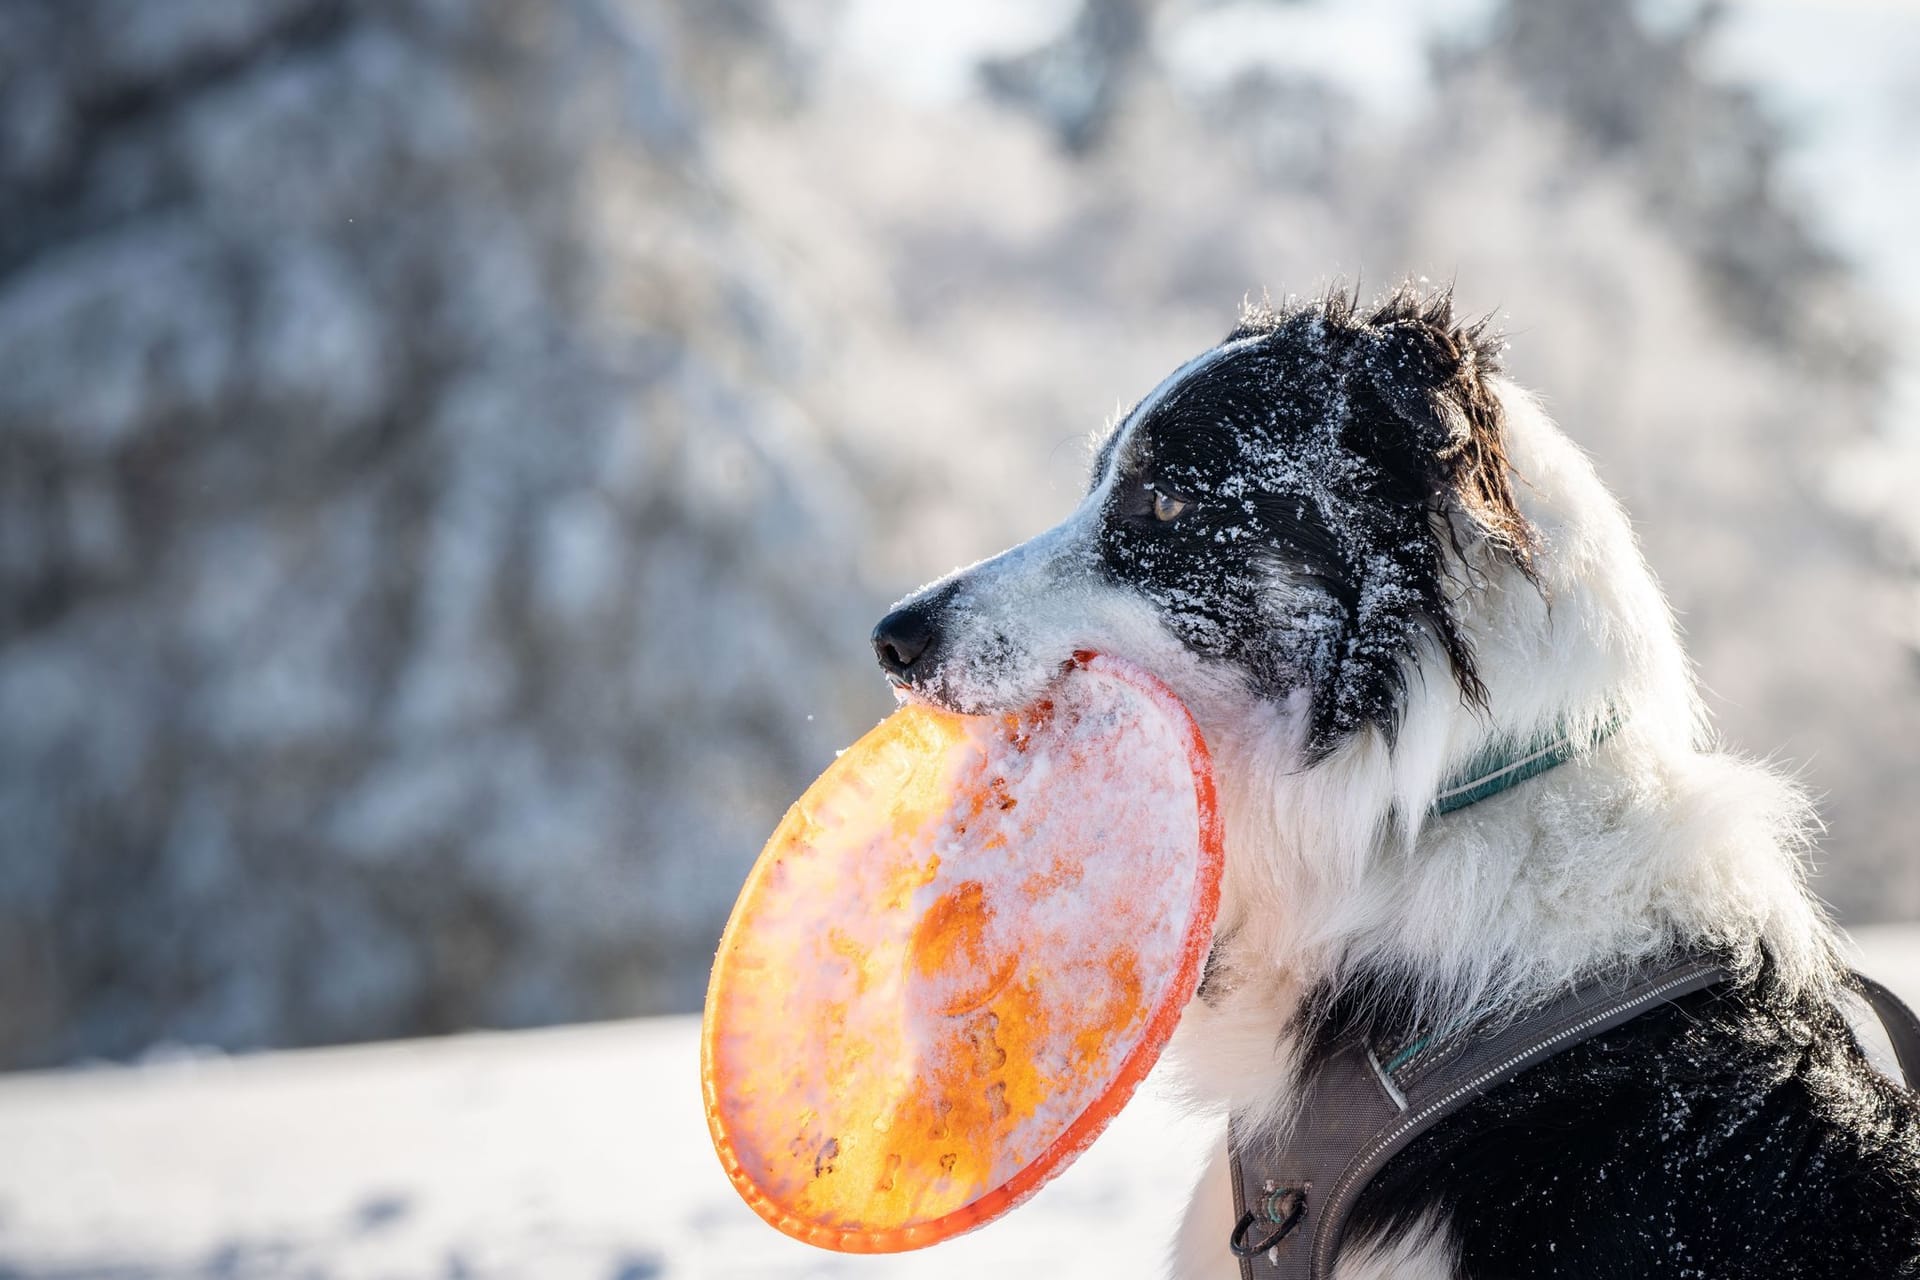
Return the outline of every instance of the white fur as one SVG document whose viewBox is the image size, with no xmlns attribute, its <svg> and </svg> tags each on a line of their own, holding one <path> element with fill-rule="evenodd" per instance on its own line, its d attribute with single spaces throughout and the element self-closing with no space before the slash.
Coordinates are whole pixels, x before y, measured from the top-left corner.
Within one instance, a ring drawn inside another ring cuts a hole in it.
<svg viewBox="0 0 1920 1280">
<path fill-rule="evenodd" d="M 1239 1264 L 1226 1245 L 1237 1219 L 1231 1189 L 1227 1147 L 1223 1137 L 1211 1156 L 1195 1188 L 1180 1229 L 1174 1241 L 1170 1264 L 1174 1275 L 1201 1280 L 1239 1280 Z"/>
<path fill-rule="evenodd" d="M 1343 1253 L 1335 1263 L 1332 1280 L 1451 1280 L 1456 1274 L 1455 1252 L 1442 1225 L 1436 1222 L 1424 1222 L 1391 1238 L 1365 1242 Z"/>
<path fill-rule="evenodd" d="M 1425 1015 L 1437 1025 L 1520 1010 L 1610 962 L 1654 955 L 1677 944 L 1719 943 L 1751 956 L 1764 944 L 1788 986 L 1828 983 L 1832 933 L 1801 879 L 1810 808 L 1796 787 L 1763 766 L 1714 750 L 1673 618 L 1620 509 L 1585 458 L 1524 391 L 1496 379 L 1520 507 L 1539 534 L 1538 589 L 1484 543 L 1471 543 L 1453 604 L 1490 695 L 1491 714 L 1464 706 L 1442 654 L 1422 656 L 1396 744 L 1364 731 L 1316 767 L 1302 768 L 1303 706 L 1252 703 L 1239 682 L 1194 658 L 1132 593 L 1110 586 L 1092 566 L 1094 522 L 1128 442 L 1122 438 L 1105 481 L 1065 524 L 953 578 L 959 604 L 946 637 L 952 653 L 988 655 L 944 691 L 960 705 L 1005 705 L 1034 695 L 1078 647 L 1114 653 L 1156 670 L 1190 705 L 1215 758 L 1228 851 L 1215 949 L 1218 994 L 1188 1007 L 1173 1048 L 1196 1102 L 1285 1126 L 1296 1098 L 1289 1024 L 1306 989 L 1359 965 L 1416 974 Z M 1617 710 L 1624 726 L 1593 754 L 1442 819 L 1424 816 L 1443 779 L 1495 739 L 1524 739 L 1566 721 L 1580 734 Z M 1222 1166 L 1209 1172 L 1178 1246 L 1177 1275 L 1220 1275 Z M 1450 1275 L 1450 1253 L 1437 1234 L 1346 1259 L 1343 1280 Z"/>
</svg>

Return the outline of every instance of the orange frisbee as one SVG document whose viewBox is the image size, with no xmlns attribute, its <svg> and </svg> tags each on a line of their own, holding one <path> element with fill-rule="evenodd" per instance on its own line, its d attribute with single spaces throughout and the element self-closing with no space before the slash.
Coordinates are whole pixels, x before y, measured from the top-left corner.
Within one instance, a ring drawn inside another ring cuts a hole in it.
<svg viewBox="0 0 1920 1280">
<path fill-rule="evenodd" d="M 982 1225 L 1015 1207 L 1078 1156 L 1118 1113 L 1157 1058 L 1196 988 L 1218 905 L 1222 844 L 1206 747 L 1185 708 L 1158 679 L 1114 659 L 1083 653 L 1043 700 L 1016 714 L 969 718 L 910 701 L 846 751 L 789 810 L 749 875 L 721 940 L 708 992 L 702 1043 L 703 1088 L 712 1141 L 737 1191 L 769 1223 L 793 1237 L 841 1252 L 889 1252 L 924 1247 Z"/>
</svg>

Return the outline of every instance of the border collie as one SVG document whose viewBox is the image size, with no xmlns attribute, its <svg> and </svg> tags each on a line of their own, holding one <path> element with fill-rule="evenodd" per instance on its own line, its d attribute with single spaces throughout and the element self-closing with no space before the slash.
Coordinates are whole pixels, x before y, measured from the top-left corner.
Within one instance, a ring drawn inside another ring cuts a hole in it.
<svg viewBox="0 0 1920 1280">
<path fill-rule="evenodd" d="M 1449 297 L 1402 290 L 1368 308 L 1346 295 L 1247 313 L 1226 340 L 1170 374 L 1104 436 L 1086 498 L 1060 526 L 912 594 L 876 628 L 875 647 L 892 680 L 945 707 L 974 714 L 1031 702 L 1078 649 L 1112 653 L 1154 670 L 1186 700 L 1212 747 L 1228 841 L 1221 910 L 1201 992 L 1186 1011 L 1171 1052 L 1196 1098 L 1235 1116 L 1235 1132 L 1285 1133 L 1309 1073 L 1339 1038 L 1508 1019 L 1597 974 L 1704 950 L 1722 960 L 1735 981 L 1649 1012 L 1502 1085 L 1395 1156 L 1356 1208 L 1337 1278 L 1920 1276 L 1920 1106 L 1867 1062 L 1843 1017 L 1835 934 L 1802 880 L 1813 814 L 1792 783 L 1714 747 L 1672 616 L 1623 514 L 1583 454 L 1499 368 L 1486 326 L 1458 319 Z M 1456 812 L 1432 813 L 1444 780 L 1488 749 L 1553 733 L 1598 744 L 1576 759 Z M 1223 1140 L 1173 1248 L 1177 1276 L 1236 1276 L 1226 1243 L 1235 1224 Z"/>
</svg>

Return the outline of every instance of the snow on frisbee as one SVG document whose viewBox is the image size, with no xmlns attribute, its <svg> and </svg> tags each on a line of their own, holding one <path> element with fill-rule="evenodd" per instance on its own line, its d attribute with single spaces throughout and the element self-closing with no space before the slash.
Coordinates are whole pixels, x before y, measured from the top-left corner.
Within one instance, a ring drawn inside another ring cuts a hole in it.
<svg viewBox="0 0 1920 1280">
<path fill-rule="evenodd" d="M 1111 658 L 1082 653 L 1042 700 L 1018 713 L 975 718 L 909 701 L 839 757 L 788 811 L 749 875 L 721 940 L 707 996 L 702 1043 L 703 1086 L 711 1137 L 736 1190 L 773 1227 L 820 1247 L 860 1253 L 921 1248 L 982 1225 L 1016 1206 L 1082 1153 L 1119 1111 L 1158 1057 L 1196 987 L 1218 904 L 1221 840 L 1207 750 L 1186 709 L 1158 679 Z"/>
</svg>

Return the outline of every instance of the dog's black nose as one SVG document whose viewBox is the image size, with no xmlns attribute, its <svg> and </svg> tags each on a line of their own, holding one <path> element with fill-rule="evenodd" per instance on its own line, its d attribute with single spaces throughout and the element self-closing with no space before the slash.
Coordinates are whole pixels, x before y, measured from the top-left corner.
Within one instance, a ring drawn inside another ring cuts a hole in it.
<svg viewBox="0 0 1920 1280">
<path fill-rule="evenodd" d="M 915 663 L 930 647 L 936 634 L 931 612 L 924 607 L 908 606 L 893 611 L 881 619 L 872 632 L 872 644 L 881 666 L 890 674 L 904 679 L 909 676 Z"/>
</svg>

